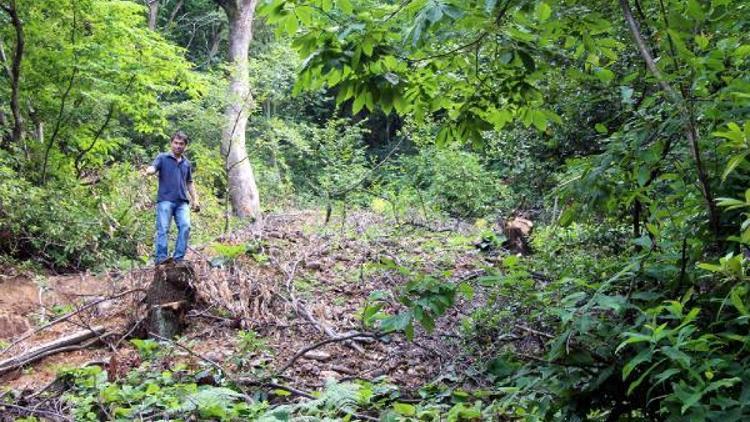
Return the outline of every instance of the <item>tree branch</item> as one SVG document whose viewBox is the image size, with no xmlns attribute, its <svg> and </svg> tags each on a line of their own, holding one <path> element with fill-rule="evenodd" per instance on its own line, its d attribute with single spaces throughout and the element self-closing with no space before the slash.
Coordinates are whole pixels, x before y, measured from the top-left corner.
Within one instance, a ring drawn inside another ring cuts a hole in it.
<svg viewBox="0 0 750 422">
<path fill-rule="evenodd" d="M 630 7 L 629 0 L 619 0 L 625 20 L 634 39 L 637 47 L 649 70 L 657 80 L 657 82 L 667 95 L 669 100 L 677 106 L 684 119 L 684 130 L 689 142 L 691 150 L 695 163 L 700 189 L 706 203 L 710 225 L 715 237 L 719 239 L 720 229 L 720 223 L 718 213 L 711 189 L 710 181 L 703 166 L 699 142 L 699 136 L 692 109 L 686 103 L 685 97 L 675 90 L 668 82 L 657 66 L 647 47 L 644 39 L 634 18 Z"/>
<path fill-rule="evenodd" d="M 650 53 L 641 33 L 638 25 L 634 18 L 630 7 L 629 0 L 619 0 L 626 22 L 633 37 L 640 54 L 644 60 L 647 67 L 657 80 L 660 87 L 669 95 L 671 100 L 679 105 L 683 103 L 683 99 L 679 94 L 666 80 L 661 72 L 656 65 L 654 60 Z"/>
</svg>

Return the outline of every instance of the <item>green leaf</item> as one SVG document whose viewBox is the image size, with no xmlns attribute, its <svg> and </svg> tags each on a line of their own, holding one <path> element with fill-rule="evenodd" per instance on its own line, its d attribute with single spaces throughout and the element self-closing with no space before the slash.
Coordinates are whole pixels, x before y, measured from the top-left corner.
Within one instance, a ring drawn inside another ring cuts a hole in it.
<svg viewBox="0 0 750 422">
<path fill-rule="evenodd" d="M 575 217 L 577 213 L 577 209 L 574 207 L 568 207 L 562 213 L 559 218 L 558 223 L 561 227 L 566 227 L 572 222 Z"/>
<path fill-rule="evenodd" d="M 471 284 L 464 282 L 466 283 L 460 283 L 458 286 L 458 291 L 463 295 L 465 299 L 470 300 L 474 297 L 474 290 Z"/>
<path fill-rule="evenodd" d="M 364 106 L 366 101 L 366 93 L 360 93 L 360 94 L 356 96 L 353 102 L 352 107 L 352 114 L 356 114 L 360 112 Z"/>
<path fill-rule="evenodd" d="M 625 347 L 632 344 L 643 342 L 651 342 L 652 338 L 651 336 L 638 333 L 631 333 L 627 332 L 623 334 L 629 338 L 622 342 L 616 349 L 616 354 Z"/>
<path fill-rule="evenodd" d="M 730 296 L 730 300 L 732 304 L 737 310 L 741 315 L 746 316 L 750 314 L 750 313 L 744 303 L 741 295 L 743 295 L 746 293 L 746 289 L 744 287 L 735 287 L 731 292 Z"/>
<path fill-rule="evenodd" d="M 722 181 L 726 181 L 726 178 L 743 162 L 744 162 L 749 152 L 747 152 L 732 156 L 729 161 L 722 175 Z"/>
<path fill-rule="evenodd" d="M 687 5 L 687 15 L 696 20 L 701 21 L 705 18 L 705 13 L 700 3 L 696 0 L 688 0 Z"/>
<path fill-rule="evenodd" d="M 296 32 L 298 28 L 298 21 L 297 17 L 293 14 L 289 14 L 285 20 L 284 25 L 284 27 L 286 31 L 289 35 L 294 35 Z"/>
<path fill-rule="evenodd" d="M 535 14 L 536 12 L 537 19 L 541 22 L 545 22 L 550 18 L 552 11 L 551 7 L 545 2 L 541 2 L 537 4 Z"/>
<path fill-rule="evenodd" d="M 699 34 L 695 36 L 695 41 L 697 46 L 698 45 L 700 49 L 705 49 L 709 46 L 709 41 L 707 37 L 701 34 Z"/>
<path fill-rule="evenodd" d="M 413 315 L 411 311 L 406 311 L 395 315 L 391 316 L 384 319 L 381 323 L 381 328 L 384 332 L 403 331 L 411 324 L 413 319 Z"/>
<path fill-rule="evenodd" d="M 687 410 L 698 402 L 703 396 L 703 392 L 699 390 L 689 393 L 686 392 L 686 390 L 681 390 L 679 389 L 675 391 L 675 395 L 679 398 L 683 405 L 681 408 L 681 414 L 684 415 Z"/>
<path fill-rule="evenodd" d="M 350 14 L 353 12 L 353 8 L 352 4 L 350 0 L 336 0 L 337 4 L 340 10 L 341 9 L 344 13 L 348 14 Z"/>
<path fill-rule="evenodd" d="M 603 124 L 601 123 L 597 123 L 594 128 L 595 128 L 596 131 L 601 134 L 605 134 L 608 132 L 608 128 Z"/>
<path fill-rule="evenodd" d="M 733 198 L 720 197 L 716 199 L 718 206 L 725 207 L 729 210 L 741 208 L 749 206 L 746 202 Z"/>
<path fill-rule="evenodd" d="M 372 56 L 374 47 L 373 44 L 373 40 L 369 38 L 365 38 L 362 42 L 361 45 L 362 51 L 365 55 L 369 57 Z"/>
<path fill-rule="evenodd" d="M 631 372 L 642 363 L 650 361 L 653 354 L 650 349 L 643 349 L 632 359 L 627 362 L 624 366 L 622 372 L 622 377 L 623 381 L 627 379 Z"/>
<path fill-rule="evenodd" d="M 546 130 L 548 121 L 546 114 L 543 111 L 534 109 L 535 110 L 531 110 L 532 122 L 536 129 L 540 131 Z"/>
<path fill-rule="evenodd" d="M 611 70 L 604 68 L 597 68 L 594 72 L 595 76 L 601 81 L 606 84 L 609 84 L 614 78 L 615 74 Z"/>
<path fill-rule="evenodd" d="M 416 416 L 416 406 L 406 403 L 396 402 L 393 406 L 394 411 L 399 414 L 405 416 Z"/>
<path fill-rule="evenodd" d="M 646 166 L 640 166 L 638 170 L 637 177 L 637 179 L 638 185 L 642 187 L 646 185 L 646 184 L 649 180 L 651 175 L 651 170 Z"/>
</svg>

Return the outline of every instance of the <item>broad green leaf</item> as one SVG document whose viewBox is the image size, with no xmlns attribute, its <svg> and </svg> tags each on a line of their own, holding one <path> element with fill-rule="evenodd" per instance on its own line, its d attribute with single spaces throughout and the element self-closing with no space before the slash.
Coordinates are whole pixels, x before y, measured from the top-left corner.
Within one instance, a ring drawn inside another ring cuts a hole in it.
<svg viewBox="0 0 750 422">
<path fill-rule="evenodd" d="M 393 406 L 394 411 L 399 414 L 405 416 L 416 416 L 416 406 L 406 403 L 396 402 Z"/>
<path fill-rule="evenodd" d="M 730 300 L 732 304 L 737 310 L 741 315 L 745 316 L 750 315 L 746 306 L 743 301 L 743 295 L 744 297 L 747 289 L 743 286 L 741 287 L 736 287 L 731 291 L 730 296 Z"/>
<path fill-rule="evenodd" d="M 382 320 L 381 325 L 381 329 L 385 332 L 402 331 L 406 329 L 413 320 L 413 315 L 411 311 L 406 311 L 393 316 L 388 317 Z"/>
<path fill-rule="evenodd" d="M 353 8 L 352 4 L 350 0 L 336 0 L 336 2 L 339 8 L 345 13 L 350 14 L 353 12 Z"/>
<path fill-rule="evenodd" d="M 360 93 L 360 94 L 356 96 L 353 102 L 352 107 L 352 113 L 355 114 L 359 113 L 359 111 L 361 111 L 365 104 L 366 100 L 366 93 Z"/>
<path fill-rule="evenodd" d="M 722 181 L 726 181 L 726 178 L 743 162 L 744 162 L 749 152 L 745 152 L 731 157 L 722 175 Z"/>
<path fill-rule="evenodd" d="M 610 83 L 614 78 L 615 74 L 611 70 L 604 68 L 597 68 L 594 72 L 595 76 L 601 81 L 606 84 Z"/>
<path fill-rule="evenodd" d="M 623 381 L 627 379 L 632 371 L 636 368 L 642 363 L 650 361 L 650 360 L 653 355 L 651 349 L 646 348 L 640 352 L 633 358 L 626 363 L 623 368 L 622 373 L 622 377 Z"/>
<path fill-rule="evenodd" d="M 545 2 L 539 2 L 536 7 L 536 15 L 540 22 L 545 22 L 550 18 L 552 11 L 551 7 Z"/>
</svg>

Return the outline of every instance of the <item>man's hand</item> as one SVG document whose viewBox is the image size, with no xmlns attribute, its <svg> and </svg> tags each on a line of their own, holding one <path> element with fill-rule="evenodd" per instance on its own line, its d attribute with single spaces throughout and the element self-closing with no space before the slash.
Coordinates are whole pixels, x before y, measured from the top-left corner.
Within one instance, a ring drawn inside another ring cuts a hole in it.
<svg viewBox="0 0 750 422">
<path fill-rule="evenodd" d="M 156 173 L 156 169 L 152 166 L 147 166 L 149 167 L 142 168 L 140 171 L 141 176 L 146 177 L 152 175 Z"/>
<path fill-rule="evenodd" d="M 201 209 L 201 207 L 199 203 L 198 202 L 194 202 L 193 204 L 192 202 L 192 207 L 191 207 L 194 212 L 199 213 Z"/>
</svg>

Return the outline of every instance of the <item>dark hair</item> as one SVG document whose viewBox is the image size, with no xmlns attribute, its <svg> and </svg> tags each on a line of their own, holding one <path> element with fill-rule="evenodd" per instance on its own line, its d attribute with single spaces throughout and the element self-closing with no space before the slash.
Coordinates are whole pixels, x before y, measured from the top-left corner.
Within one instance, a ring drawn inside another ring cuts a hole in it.
<svg viewBox="0 0 750 422">
<path fill-rule="evenodd" d="M 189 139 L 187 135 L 183 131 L 179 130 L 175 132 L 174 133 L 170 138 L 170 142 L 176 139 L 179 139 L 185 142 L 186 146 L 189 142 Z"/>
</svg>

